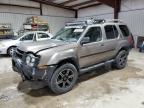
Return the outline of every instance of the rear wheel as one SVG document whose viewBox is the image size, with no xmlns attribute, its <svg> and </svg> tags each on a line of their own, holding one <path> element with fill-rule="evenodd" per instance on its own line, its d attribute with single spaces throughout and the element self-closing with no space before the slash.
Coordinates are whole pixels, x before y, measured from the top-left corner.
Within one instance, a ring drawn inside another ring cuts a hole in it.
<svg viewBox="0 0 144 108">
<path fill-rule="evenodd" d="M 115 62 L 113 64 L 114 67 L 118 69 L 122 69 L 126 66 L 127 62 L 128 52 L 125 50 L 121 50 L 123 51 L 120 51 L 116 57 Z"/>
<path fill-rule="evenodd" d="M 74 65 L 69 63 L 65 64 L 61 66 L 57 69 L 56 70 L 53 75 L 51 79 L 50 84 L 49 86 L 52 91 L 57 94 L 62 94 L 67 92 L 71 90 L 75 84 L 77 80 L 78 76 L 78 72 Z"/>
<path fill-rule="evenodd" d="M 7 54 L 10 56 L 12 56 L 16 47 L 13 46 L 13 47 L 8 48 Z"/>
</svg>

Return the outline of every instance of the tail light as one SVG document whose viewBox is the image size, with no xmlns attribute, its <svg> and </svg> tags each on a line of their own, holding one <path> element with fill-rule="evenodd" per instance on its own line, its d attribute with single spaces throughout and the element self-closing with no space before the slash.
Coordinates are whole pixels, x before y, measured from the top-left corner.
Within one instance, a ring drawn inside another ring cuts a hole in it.
<svg viewBox="0 0 144 108">
<path fill-rule="evenodd" d="M 134 47 L 134 41 L 132 33 L 128 38 L 128 41 L 132 48 Z"/>
</svg>

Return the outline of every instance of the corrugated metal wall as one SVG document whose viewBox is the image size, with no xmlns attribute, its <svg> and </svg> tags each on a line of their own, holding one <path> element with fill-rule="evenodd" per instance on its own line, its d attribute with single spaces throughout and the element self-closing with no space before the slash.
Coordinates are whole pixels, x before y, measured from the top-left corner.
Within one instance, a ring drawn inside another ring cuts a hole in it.
<svg viewBox="0 0 144 108">
<path fill-rule="evenodd" d="M 144 0 L 122 0 L 122 4 L 121 11 L 119 14 L 119 19 L 123 20 L 126 24 L 128 24 L 129 27 L 131 31 L 135 37 L 134 36 L 136 45 L 137 43 L 137 37 L 140 36 L 144 36 Z M 83 9 L 79 11 L 79 19 L 87 19 L 92 17 L 95 18 L 96 18 L 113 19 L 114 15 L 113 14 L 113 9 L 107 6 L 103 5 L 101 6 L 99 6 L 91 8 Z"/>
<path fill-rule="evenodd" d="M 142 36 L 144 35 L 144 10 L 137 10 L 133 11 L 130 11 L 122 12 L 119 14 L 119 18 L 123 20 L 124 22 L 128 24 L 133 34 L 133 35 L 137 35 Z"/>
<path fill-rule="evenodd" d="M 121 19 L 128 24 L 131 30 L 134 35 L 143 36 L 144 34 L 144 0 L 122 0 L 122 6 L 120 14 L 119 13 L 120 19 Z M 0 23 L 11 23 L 15 32 L 19 30 L 22 26 L 23 22 L 27 19 L 26 18 L 34 15 L 38 15 L 40 14 L 40 10 L 38 9 L 25 8 L 21 7 L 7 6 L 0 6 Z M 72 11 L 67 10 L 50 6 L 46 5 L 43 5 L 43 12 L 44 16 L 40 16 L 42 17 L 49 22 L 50 27 L 53 34 L 55 34 L 66 22 L 71 21 L 75 19 L 74 17 L 75 13 Z M 113 19 L 113 10 L 112 8 L 105 5 L 100 5 L 100 6 L 83 9 L 78 11 L 79 18 L 77 19 L 82 20 L 92 18 L 98 18 Z M 30 6 L 39 7 L 39 4 L 37 3 L 26 0 L 0 0 L 0 2 L 5 3 L 17 4 L 22 5 Z"/>
<path fill-rule="evenodd" d="M 0 23 L 10 23 L 12 26 L 14 32 L 16 32 L 21 29 L 24 22 L 25 22 L 26 18 L 32 16 L 30 15 L 19 14 L 7 13 L 0 13 Z"/>
<path fill-rule="evenodd" d="M 139 36 L 143 36 L 144 38 L 144 0 L 123 0 L 122 2 L 122 6 L 121 11 L 119 15 L 120 19 L 121 19 L 128 24 L 134 36 L 135 41 L 135 45 L 136 47 L 138 45 L 137 41 Z"/>
<path fill-rule="evenodd" d="M 16 32 L 21 29 L 23 24 L 26 20 L 27 17 L 36 16 L 34 15 L 19 14 L 9 13 L 0 13 L 0 23 L 11 23 L 12 25 L 12 29 L 13 27 L 14 32 Z M 58 17 L 48 16 L 42 16 L 36 15 L 38 16 L 47 21 L 48 21 L 48 23 L 50 27 L 51 33 L 54 34 L 64 26 L 66 22 L 69 22 L 75 19 L 73 18 Z"/>
<path fill-rule="evenodd" d="M 134 35 L 144 35 L 144 0 L 122 0 L 122 5 L 121 12 L 119 14 L 119 18 L 123 20 L 124 22 L 128 24 L 131 30 Z M 92 17 L 95 18 L 96 18 L 113 19 L 114 15 L 113 14 L 113 9 L 107 6 L 103 5 L 101 6 L 99 6 L 92 8 L 83 9 L 79 11 L 79 19 L 83 19 Z"/>
<path fill-rule="evenodd" d="M 87 9 L 82 9 L 78 11 L 79 18 L 77 19 L 79 20 L 83 20 L 93 18 L 97 18 L 100 19 L 98 18 L 105 19 L 103 18 L 107 19 L 111 19 L 113 16 L 113 9 L 111 7 L 104 5 L 99 5 L 101 6 L 86 8 Z"/>
<path fill-rule="evenodd" d="M 40 9 L 30 8 L 21 7 L 13 6 L 4 6 L 0 5 L 0 23 L 11 23 L 13 28 L 14 32 L 16 32 L 21 29 L 23 24 L 26 20 L 27 17 L 36 16 L 38 16 L 45 20 L 49 21 L 48 22 L 52 33 L 54 34 L 66 24 L 64 23 L 74 20 L 74 15 L 76 14 L 72 11 L 66 10 L 67 9 L 56 8 L 52 6 L 44 5 L 43 6 L 43 16 L 40 16 Z M 32 2 L 27 0 L 0 0 L 0 3 L 16 4 L 19 5 L 30 6 L 39 7 L 39 3 Z"/>
<path fill-rule="evenodd" d="M 45 5 L 43 4 L 42 8 L 43 6 L 43 12 L 44 18 L 48 20 L 49 22 L 49 23 L 52 33 L 55 33 L 65 25 L 65 23 L 71 21 L 75 19 L 74 16 L 75 16 L 75 12 L 74 11 L 70 11 L 65 9 L 54 7 L 49 5 Z"/>
</svg>

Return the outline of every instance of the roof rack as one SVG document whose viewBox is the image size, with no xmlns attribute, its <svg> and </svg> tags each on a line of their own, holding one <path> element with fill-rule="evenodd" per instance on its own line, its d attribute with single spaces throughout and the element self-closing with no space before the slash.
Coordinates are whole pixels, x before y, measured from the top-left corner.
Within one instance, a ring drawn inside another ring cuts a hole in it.
<svg viewBox="0 0 144 108">
<path fill-rule="evenodd" d="M 92 19 L 89 19 L 85 21 L 78 21 L 67 23 L 66 26 L 83 26 L 95 24 L 99 24 L 111 22 L 116 23 L 122 23 L 123 21 L 119 19 L 106 20 L 104 19 L 96 19 L 90 18 Z"/>
<path fill-rule="evenodd" d="M 88 25 L 95 24 L 105 23 L 106 21 L 103 19 L 94 19 L 92 18 L 86 21 Z"/>
<path fill-rule="evenodd" d="M 123 23 L 123 21 L 119 19 L 113 19 L 111 20 L 107 20 L 107 22 L 119 23 Z"/>
<path fill-rule="evenodd" d="M 101 19 L 91 19 L 93 20 L 93 24 L 102 23 L 110 22 L 117 23 L 123 23 L 123 21 L 119 19 L 113 19 L 109 20 Z"/>
<path fill-rule="evenodd" d="M 76 22 L 72 22 L 66 23 L 66 26 L 76 26 L 81 25 L 82 26 L 86 25 L 86 22 L 84 21 L 74 21 Z"/>
</svg>

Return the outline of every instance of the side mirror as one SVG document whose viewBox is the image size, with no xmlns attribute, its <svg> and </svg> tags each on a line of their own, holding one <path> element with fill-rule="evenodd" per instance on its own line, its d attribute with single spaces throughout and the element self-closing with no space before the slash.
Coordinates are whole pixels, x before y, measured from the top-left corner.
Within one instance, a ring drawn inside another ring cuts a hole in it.
<svg viewBox="0 0 144 108">
<path fill-rule="evenodd" d="M 86 44 L 90 42 L 90 38 L 88 37 L 84 37 L 81 41 L 82 46 L 84 44 Z"/>
</svg>

